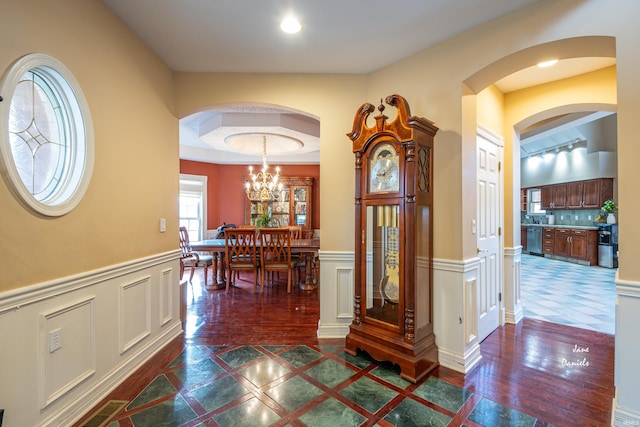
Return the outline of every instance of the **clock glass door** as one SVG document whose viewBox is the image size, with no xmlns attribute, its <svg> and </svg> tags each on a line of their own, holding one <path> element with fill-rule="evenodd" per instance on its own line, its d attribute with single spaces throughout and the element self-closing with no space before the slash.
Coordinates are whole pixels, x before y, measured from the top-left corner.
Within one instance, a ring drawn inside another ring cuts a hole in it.
<svg viewBox="0 0 640 427">
<path fill-rule="evenodd" d="M 401 239 L 399 225 L 399 205 L 395 204 L 387 205 L 370 205 L 366 206 L 365 266 L 366 290 L 364 298 L 365 303 L 366 317 L 393 325 L 398 326 L 400 321 L 399 312 L 399 305 L 401 297 L 400 274 Z"/>
</svg>

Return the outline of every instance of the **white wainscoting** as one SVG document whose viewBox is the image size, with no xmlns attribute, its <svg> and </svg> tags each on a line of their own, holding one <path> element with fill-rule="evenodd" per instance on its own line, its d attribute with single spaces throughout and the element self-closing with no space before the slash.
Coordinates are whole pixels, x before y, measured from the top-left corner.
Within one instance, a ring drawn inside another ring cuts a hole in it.
<svg viewBox="0 0 640 427">
<path fill-rule="evenodd" d="M 119 309 L 120 349 L 121 355 L 135 346 L 151 334 L 151 321 L 150 316 L 151 306 L 151 276 L 147 275 L 128 283 L 120 284 L 119 303 Z"/>
<path fill-rule="evenodd" d="M 348 333 L 353 318 L 354 278 L 354 252 L 335 252 L 319 251 L 320 267 L 320 284 L 319 288 L 320 298 L 320 317 L 317 334 L 318 338 L 344 338 Z"/>
<path fill-rule="evenodd" d="M 504 322 L 514 324 L 520 322 L 524 317 L 522 305 L 521 286 L 521 262 L 522 246 L 518 246 L 513 248 L 505 248 L 504 253 L 504 293 L 503 304 L 505 316 Z"/>
<path fill-rule="evenodd" d="M 40 406 L 42 410 L 94 374 L 96 370 L 95 338 L 95 296 L 90 295 L 78 301 L 67 301 L 65 305 L 44 313 L 40 316 L 39 335 L 38 343 L 41 347 L 39 352 L 40 358 L 39 362 L 40 369 L 38 373 L 41 395 Z M 51 337 L 55 332 L 57 339 Z"/>
<path fill-rule="evenodd" d="M 477 286 L 479 274 L 479 259 L 475 257 L 465 261 L 454 260 L 434 259 L 433 263 L 434 299 L 434 331 L 439 353 L 439 361 L 441 365 L 462 373 L 469 372 L 481 359 L 480 349 L 477 337 L 477 321 L 478 293 Z"/>
<path fill-rule="evenodd" d="M 86 414 L 113 389 L 151 357 L 182 332 L 179 314 L 179 250 L 165 253 L 18 289 L 0 293 L 0 335 L 2 339 L 0 357 L 0 405 L 5 411 L 4 426 L 68 426 Z"/>
<path fill-rule="evenodd" d="M 460 372 L 469 372 L 481 359 L 479 343 L 477 341 L 477 295 L 478 257 L 466 261 L 434 260 L 434 314 L 433 318 L 436 341 L 439 351 L 440 364 Z M 354 262 L 354 252 L 331 252 L 321 251 L 319 255 L 320 263 L 320 317 L 317 334 L 319 338 L 344 338 L 348 333 L 353 316 Z"/>
<path fill-rule="evenodd" d="M 638 384 L 640 384 L 640 369 L 638 369 L 638 354 L 640 354 L 640 340 L 638 340 L 638 325 L 640 325 L 640 282 L 621 280 L 617 271 L 615 279 L 617 299 L 616 304 L 615 366 L 614 370 L 615 374 L 616 396 L 613 403 L 613 425 L 618 426 L 640 426 L 640 400 L 638 396 Z"/>
</svg>

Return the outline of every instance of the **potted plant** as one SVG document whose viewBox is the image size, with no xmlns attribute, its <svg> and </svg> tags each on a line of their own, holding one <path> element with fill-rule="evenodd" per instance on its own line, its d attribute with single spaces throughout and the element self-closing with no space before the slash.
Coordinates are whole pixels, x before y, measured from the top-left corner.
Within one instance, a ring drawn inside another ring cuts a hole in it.
<svg viewBox="0 0 640 427">
<path fill-rule="evenodd" d="M 272 218 L 270 212 L 266 211 L 256 218 L 256 226 L 259 228 L 265 228 L 270 227 L 272 222 Z"/>
<path fill-rule="evenodd" d="M 606 216 L 606 222 L 610 224 L 615 224 L 616 222 L 615 212 L 619 209 L 618 208 L 614 200 L 610 199 L 605 201 L 601 209 L 602 216 Z"/>
</svg>

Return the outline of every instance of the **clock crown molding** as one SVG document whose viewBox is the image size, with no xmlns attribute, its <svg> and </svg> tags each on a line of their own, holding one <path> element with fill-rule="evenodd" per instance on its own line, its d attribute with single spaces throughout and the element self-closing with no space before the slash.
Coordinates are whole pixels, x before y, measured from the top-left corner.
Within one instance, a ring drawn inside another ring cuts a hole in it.
<svg viewBox="0 0 640 427">
<path fill-rule="evenodd" d="M 395 94 L 385 97 L 385 103 L 398 109 L 397 117 L 391 122 L 387 121 L 388 117 L 383 114 L 385 107 L 382 101 L 378 107 L 380 114 L 374 117 L 376 122 L 374 126 L 368 126 L 366 123 L 368 116 L 376 110 L 375 106 L 370 103 L 364 103 L 357 111 L 354 117 L 352 129 L 347 135 L 353 143 L 353 152 L 361 152 L 365 150 L 372 137 L 388 136 L 400 143 L 404 143 L 413 139 L 413 129 L 417 127 L 430 130 L 434 135 L 438 129 L 432 121 L 422 117 L 412 116 L 409 105 L 405 98 L 400 95 Z"/>
</svg>

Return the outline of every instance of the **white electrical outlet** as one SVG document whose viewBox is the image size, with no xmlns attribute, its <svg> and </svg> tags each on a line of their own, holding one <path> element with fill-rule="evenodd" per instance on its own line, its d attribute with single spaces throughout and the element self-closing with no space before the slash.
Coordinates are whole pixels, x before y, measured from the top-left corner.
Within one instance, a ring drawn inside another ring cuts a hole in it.
<svg viewBox="0 0 640 427">
<path fill-rule="evenodd" d="M 61 328 L 57 328 L 49 332 L 49 337 L 50 353 L 52 353 L 62 347 L 61 338 Z"/>
<path fill-rule="evenodd" d="M 576 215 L 575 218 L 575 220 L 578 220 L 578 215 Z"/>
<path fill-rule="evenodd" d="M 592 216 L 590 215 L 588 215 L 588 220 L 592 220 Z"/>
</svg>

